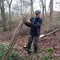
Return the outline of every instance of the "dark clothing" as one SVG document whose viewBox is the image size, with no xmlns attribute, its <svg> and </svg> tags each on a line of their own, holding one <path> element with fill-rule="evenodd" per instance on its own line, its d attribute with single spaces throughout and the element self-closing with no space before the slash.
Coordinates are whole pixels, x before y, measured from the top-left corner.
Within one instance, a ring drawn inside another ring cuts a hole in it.
<svg viewBox="0 0 60 60">
<path fill-rule="evenodd" d="M 29 52 L 29 55 L 31 51 L 28 50 L 31 49 L 31 46 L 33 40 L 34 52 L 35 53 L 37 53 L 38 49 L 38 41 L 39 37 L 34 37 L 29 35 L 27 47 L 28 54 Z"/>
<path fill-rule="evenodd" d="M 27 45 L 27 51 L 29 55 L 30 53 L 30 51 L 29 51 L 31 47 L 32 42 L 33 40 L 34 52 L 37 53 L 38 49 L 38 39 L 40 34 L 40 30 L 42 23 L 42 19 L 40 17 L 36 18 L 32 17 L 30 20 L 31 23 L 25 23 L 26 26 L 30 27 L 30 31 L 29 36 L 30 34 Z"/>
<path fill-rule="evenodd" d="M 40 30 L 42 23 L 42 19 L 40 17 L 36 18 L 33 17 L 30 19 L 31 23 L 25 23 L 26 26 L 30 27 L 30 35 L 33 36 L 39 36 L 40 34 Z"/>
</svg>

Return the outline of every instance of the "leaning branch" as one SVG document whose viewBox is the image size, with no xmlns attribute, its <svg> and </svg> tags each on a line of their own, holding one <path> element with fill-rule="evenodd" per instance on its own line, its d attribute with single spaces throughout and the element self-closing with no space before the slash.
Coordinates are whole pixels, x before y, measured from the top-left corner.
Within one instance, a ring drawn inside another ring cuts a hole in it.
<svg viewBox="0 0 60 60">
<path fill-rule="evenodd" d="M 20 32 L 23 25 L 23 20 L 24 22 L 27 16 L 26 14 L 25 16 L 20 22 L 18 26 L 14 32 L 14 33 L 9 46 L 8 47 L 8 51 L 7 49 L 2 59 L 3 60 L 7 60 L 8 57 L 14 46 L 18 37 L 19 37 Z"/>
</svg>

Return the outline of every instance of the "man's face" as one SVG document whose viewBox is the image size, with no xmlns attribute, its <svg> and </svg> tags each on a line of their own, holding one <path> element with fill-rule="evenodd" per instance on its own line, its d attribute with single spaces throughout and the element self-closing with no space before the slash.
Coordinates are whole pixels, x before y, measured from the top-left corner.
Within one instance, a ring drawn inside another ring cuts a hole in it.
<svg viewBox="0 0 60 60">
<path fill-rule="evenodd" d="M 36 19 L 37 18 L 40 17 L 40 14 L 35 14 Z"/>
</svg>

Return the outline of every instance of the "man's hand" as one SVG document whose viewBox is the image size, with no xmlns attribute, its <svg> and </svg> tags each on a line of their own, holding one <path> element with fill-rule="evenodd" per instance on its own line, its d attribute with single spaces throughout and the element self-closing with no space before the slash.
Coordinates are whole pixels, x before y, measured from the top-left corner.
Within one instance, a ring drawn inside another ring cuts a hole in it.
<svg viewBox="0 0 60 60">
<path fill-rule="evenodd" d="M 31 23 L 30 20 L 27 20 L 27 23 Z"/>
<path fill-rule="evenodd" d="M 31 23 L 30 20 L 25 20 L 24 23 L 27 23 L 25 22 L 30 23 Z"/>
</svg>

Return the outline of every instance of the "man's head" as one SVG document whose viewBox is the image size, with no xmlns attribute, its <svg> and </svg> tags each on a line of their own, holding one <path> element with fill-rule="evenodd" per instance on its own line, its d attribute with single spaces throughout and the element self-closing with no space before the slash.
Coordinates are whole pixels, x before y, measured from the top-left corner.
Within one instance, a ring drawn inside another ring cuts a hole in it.
<svg viewBox="0 0 60 60">
<path fill-rule="evenodd" d="M 41 10 L 40 12 L 40 10 L 36 10 L 35 12 L 35 16 L 36 18 L 40 17 Z"/>
</svg>

